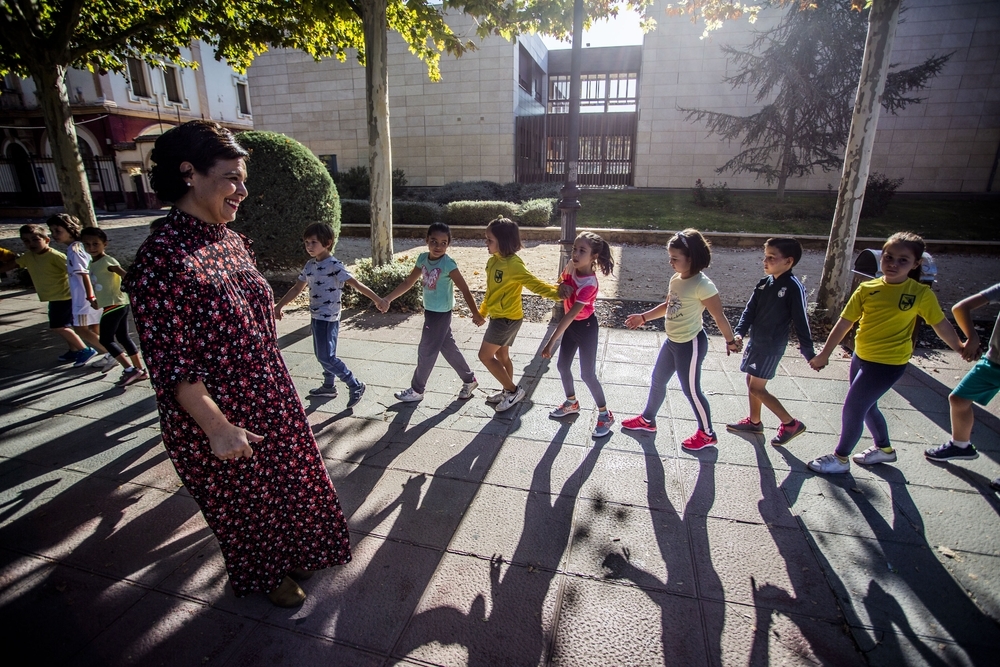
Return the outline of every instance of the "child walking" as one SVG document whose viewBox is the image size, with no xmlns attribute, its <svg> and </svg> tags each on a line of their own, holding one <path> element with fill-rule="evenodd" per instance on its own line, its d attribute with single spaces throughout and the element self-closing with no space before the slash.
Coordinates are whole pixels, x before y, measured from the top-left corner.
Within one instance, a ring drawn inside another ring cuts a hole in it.
<svg viewBox="0 0 1000 667">
<path fill-rule="evenodd" d="M 451 330 L 452 310 L 454 306 L 454 287 L 458 287 L 471 311 L 473 322 L 481 327 L 486 321 L 479 313 L 475 300 L 455 261 L 446 253 L 451 241 L 450 228 L 445 223 L 435 222 L 430 225 L 427 232 L 428 251 L 419 255 L 409 276 L 384 299 L 379 309 L 386 313 L 391 302 L 412 288 L 421 279 L 424 310 L 424 324 L 418 350 L 417 365 L 412 377 L 410 387 L 394 394 L 396 399 L 405 402 L 422 401 L 428 379 L 440 353 L 458 374 L 463 383 L 457 398 L 464 400 L 471 398 L 478 384 L 474 374 L 456 343 Z"/>
<path fill-rule="evenodd" d="M 360 402 L 366 387 L 336 355 L 339 330 L 343 285 L 350 285 L 381 308 L 383 301 L 380 297 L 350 274 L 343 263 L 331 254 L 334 238 L 332 227 L 324 223 L 313 223 L 303 231 L 303 240 L 306 252 L 311 258 L 298 276 L 297 281 L 275 305 L 273 309 L 275 318 L 281 320 L 283 308 L 302 292 L 305 287 L 309 286 L 311 323 L 315 354 L 323 370 L 324 382 L 322 386 L 309 390 L 309 396 L 336 398 L 335 378 L 340 378 L 349 388 L 348 408 L 352 408 Z"/>
<path fill-rule="evenodd" d="M 847 473 L 850 469 L 849 456 L 861 437 L 864 424 L 873 436 L 874 445 L 853 457 L 856 463 L 864 465 L 897 461 L 897 456 L 889 440 L 886 421 L 876 403 L 903 375 L 913 351 L 912 335 L 917 315 L 922 317 L 948 346 L 961 353 L 962 346 L 954 327 L 947 321 L 931 288 L 918 282 L 925 245 L 922 238 L 910 232 L 899 232 L 889 237 L 883 247 L 880 264 L 883 276 L 862 283 L 852 295 L 822 349 L 809 363 L 817 372 L 828 364 L 830 355 L 857 321 L 859 325 L 849 372 L 850 386 L 843 406 L 841 435 L 834 453 L 822 456 L 808 463 L 810 469 L 820 474 Z"/>
<path fill-rule="evenodd" d="M 806 309 L 806 290 L 791 270 L 801 260 L 802 248 L 798 241 L 792 238 L 779 237 L 767 239 L 764 246 L 763 266 L 766 277 L 758 282 L 735 328 L 735 340 L 739 349 L 745 336 L 751 335 L 741 362 L 740 370 L 746 373 L 749 404 L 749 416 L 735 423 L 727 424 L 727 430 L 736 433 L 764 434 L 761 419 L 761 407 L 765 406 L 778 417 L 781 423 L 776 434 L 771 440 L 771 445 L 780 446 L 806 431 L 805 424 L 791 416 L 776 397 L 767 391 L 766 384 L 774 375 L 788 342 L 789 323 L 794 323 L 801 353 L 807 361 L 812 359 L 815 355 Z"/>
<path fill-rule="evenodd" d="M 107 350 L 101 345 L 99 337 L 99 325 L 102 312 L 91 305 L 91 298 L 95 295 L 90 278 L 89 267 L 91 259 L 80 240 L 82 226 L 76 217 L 63 213 L 51 216 L 46 222 L 50 230 L 52 240 L 67 245 L 66 263 L 72 302 L 73 328 L 79 336 L 88 345 L 78 353 L 73 367 L 82 367 L 92 358 L 98 354 L 107 355 Z"/>
<path fill-rule="evenodd" d="M 102 310 L 100 325 L 100 343 L 124 369 L 116 385 L 122 388 L 149 378 L 140 360 L 138 347 L 131 338 L 128 319 L 130 311 L 129 299 L 121 290 L 121 282 L 126 273 L 117 260 L 105 253 L 108 240 L 106 233 L 100 228 L 91 227 L 81 230 L 81 241 L 91 258 L 90 273 L 95 298 L 90 301 L 92 305 Z"/>
<path fill-rule="evenodd" d="M 683 392 L 693 409 L 698 425 L 697 431 L 682 442 L 682 448 L 694 451 L 716 446 L 717 437 L 712 427 L 710 407 L 701 389 L 701 368 L 708 349 L 708 340 L 702 324 L 703 313 L 707 308 L 725 338 L 727 354 L 739 350 L 731 326 L 726 319 L 716 285 L 701 271 L 710 266 L 711 256 L 710 246 L 698 230 L 687 229 L 674 235 L 667 244 L 669 263 L 675 274 L 670 278 L 666 301 L 646 312 L 630 315 L 625 324 L 633 330 L 652 319 L 666 316 L 665 329 L 667 338 L 660 350 L 652 374 L 651 385 L 646 407 L 642 414 L 622 422 L 622 429 L 656 432 L 655 417 L 665 398 L 667 383 L 676 371 Z"/>
<path fill-rule="evenodd" d="M 949 395 L 951 423 L 951 438 L 947 443 L 925 450 L 925 456 L 928 460 L 936 462 L 955 460 L 972 460 L 978 457 L 976 447 L 970 442 L 974 421 L 973 401 L 985 407 L 1000 391 L 1000 316 L 998 316 L 986 352 L 978 362 L 962 379 Z M 991 303 L 1000 302 L 1000 282 L 975 295 L 965 298 L 951 308 L 956 321 L 967 338 L 961 354 L 966 361 L 974 361 L 979 355 L 981 342 L 972 320 L 971 311 Z M 1000 486 L 1000 480 L 993 480 L 994 489 Z"/>
<path fill-rule="evenodd" d="M 513 366 L 509 352 L 522 323 L 523 315 L 521 292 L 523 286 L 541 296 L 557 301 L 561 300 L 557 288 L 540 280 L 530 273 L 516 253 L 523 247 L 521 241 L 517 224 L 508 218 L 499 217 L 488 223 L 485 234 L 486 244 L 490 256 L 486 266 L 486 291 L 479 309 L 481 315 L 490 319 L 478 357 L 490 372 L 502 384 L 502 391 L 489 397 L 487 401 L 496 405 L 497 412 L 506 411 L 525 397 L 525 390 L 513 381 Z"/>
<path fill-rule="evenodd" d="M 598 323 L 594 308 L 599 288 L 596 272 L 598 267 L 605 276 L 612 273 L 615 264 L 608 245 L 597 233 L 583 232 L 575 239 L 571 260 L 563 270 L 561 284 L 567 286 L 569 293 L 563 300 L 564 316 L 540 354 L 545 358 L 551 358 L 553 345 L 563 336 L 557 363 L 567 400 L 550 412 L 551 418 L 560 418 L 580 412 L 580 406 L 575 393 L 572 363 L 578 349 L 580 354 L 581 377 L 591 392 L 599 411 L 597 423 L 593 433 L 594 438 L 607 436 L 615 419 L 613 413 L 608 409 L 604 392 L 596 373 L 596 362 L 598 343 Z"/>
<path fill-rule="evenodd" d="M 18 266 L 28 271 L 40 302 L 48 302 L 49 329 L 65 340 L 70 349 L 58 358 L 63 363 L 77 360 L 86 346 L 79 336 L 72 328 L 73 320 L 72 302 L 66 264 L 66 256 L 60 252 L 49 247 L 49 236 L 44 226 L 34 224 L 25 224 L 19 230 L 20 239 L 26 248 L 27 252 L 0 265 L 0 272 L 6 272 Z"/>
</svg>

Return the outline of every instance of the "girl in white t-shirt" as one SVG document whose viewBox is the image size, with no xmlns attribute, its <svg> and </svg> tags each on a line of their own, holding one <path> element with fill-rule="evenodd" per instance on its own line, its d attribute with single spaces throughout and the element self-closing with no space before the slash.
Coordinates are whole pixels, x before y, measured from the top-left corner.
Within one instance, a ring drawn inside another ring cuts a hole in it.
<svg viewBox="0 0 1000 667">
<path fill-rule="evenodd" d="M 665 398 L 667 383 L 676 371 L 683 391 L 691 405 L 698 423 L 698 430 L 682 442 L 682 447 L 692 451 L 715 446 L 718 440 L 712 427 L 710 407 L 700 387 L 701 369 L 708 347 L 708 340 L 702 324 L 702 314 L 707 308 L 725 338 L 727 353 L 738 352 L 740 346 L 734 339 L 734 333 L 724 314 L 722 303 L 715 285 L 702 271 L 710 265 L 711 251 L 708 243 L 698 230 L 687 229 L 674 235 L 667 244 L 670 266 L 676 273 L 671 277 L 666 301 L 646 312 L 630 315 L 625 324 L 633 330 L 652 319 L 666 316 L 665 329 L 667 338 L 658 355 L 653 371 L 647 405 L 642 414 L 622 422 L 622 428 L 630 430 L 656 431 L 655 417 Z"/>
<path fill-rule="evenodd" d="M 597 268 L 606 276 L 613 272 L 614 262 L 608 245 L 597 233 L 583 232 L 575 239 L 571 260 L 563 270 L 559 295 L 563 297 L 564 316 L 542 351 L 540 356 L 550 359 L 554 343 L 563 336 L 557 364 L 567 399 L 550 413 L 550 417 L 560 418 L 580 412 L 580 407 L 575 393 L 572 363 L 578 349 L 580 351 L 581 378 L 590 390 L 598 408 L 598 420 L 592 436 L 599 438 L 608 435 L 615 420 L 613 414 L 607 407 L 604 392 L 596 373 L 596 361 L 598 345 L 598 323 L 594 308 L 598 292 Z"/>
<path fill-rule="evenodd" d="M 74 366 L 82 366 L 98 354 L 105 355 L 104 363 L 116 363 L 99 342 L 100 323 L 102 312 L 91 305 L 91 300 L 96 296 L 89 272 L 91 259 L 80 240 L 82 226 L 76 217 L 64 213 L 51 216 L 47 221 L 53 241 L 67 245 L 66 257 L 72 303 L 74 330 L 88 346 L 78 352 Z"/>
</svg>

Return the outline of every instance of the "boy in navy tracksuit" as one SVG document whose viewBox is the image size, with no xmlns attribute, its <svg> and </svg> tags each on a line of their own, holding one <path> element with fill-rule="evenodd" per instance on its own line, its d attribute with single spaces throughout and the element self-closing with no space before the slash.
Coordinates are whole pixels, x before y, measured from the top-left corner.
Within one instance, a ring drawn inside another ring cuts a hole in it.
<svg viewBox="0 0 1000 667">
<path fill-rule="evenodd" d="M 801 258 L 802 250 L 798 241 L 791 238 L 771 238 L 765 242 L 763 263 L 766 277 L 758 283 L 745 308 L 735 329 L 735 339 L 740 346 L 743 338 L 750 332 L 751 337 L 743 356 L 740 370 L 746 373 L 750 410 L 750 416 L 727 426 L 729 432 L 762 434 L 761 405 L 767 406 L 781 421 L 777 434 L 771 441 L 771 445 L 780 446 L 806 431 L 805 425 L 790 415 L 776 398 L 766 390 L 766 382 L 774 376 L 779 362 L 788 343 L 789 323 L 794 322 L 801 352 L 808 361 L 815 356 L 806 309 L 806 294 L 804 286 L 791 271 Z"/>
</svg>

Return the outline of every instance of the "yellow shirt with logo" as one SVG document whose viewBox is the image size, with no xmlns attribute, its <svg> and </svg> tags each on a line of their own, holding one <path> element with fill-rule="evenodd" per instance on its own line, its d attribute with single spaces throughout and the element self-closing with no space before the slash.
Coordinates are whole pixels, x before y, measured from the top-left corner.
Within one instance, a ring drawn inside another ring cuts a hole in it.
<svg viewBox="0 0 1000 667">
<path fill-rule="evenodd" d="M 860 321 L 855 343 L 855 349 L 857 356 L 866 361 L 891 365 L 903 365 L 908 363 L 913 351 L 912 336 L 917 315 L 933 326 L 942 321 L 945 316 L 935 295 L 929 287 L 909 278 L 905 282 L 898 284 L 887 284 L 882 277 L 861 284 L 851 297 L 840 316 L 851 321 Z"/>
<path fill-rule="evenodd" d="M 538 279 L 527 270 L 522 260 L 515 254 L 505 257 L 497 253 L 489 258 L 486 268 L 486 292 L 480 307 L 480 314 L 485 317 L 518 320 L 523 319 L 523 313 L 521 296 L 523 286 L 538 295 L 556 301 L 561 301 L 556 287 Z"/>
</svg>

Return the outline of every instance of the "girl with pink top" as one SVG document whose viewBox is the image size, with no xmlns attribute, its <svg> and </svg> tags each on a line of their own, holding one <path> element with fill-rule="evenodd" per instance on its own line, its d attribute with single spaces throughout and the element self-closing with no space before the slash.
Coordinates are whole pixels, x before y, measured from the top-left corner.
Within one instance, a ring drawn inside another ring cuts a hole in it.
<svg viewBox="0 0 1000 667">
<path fill-rule="evenodd" d="M 613 272 L 614 264 L 608 244 L 599 236 L 591 232 L 583 232 L 575 239 L 571 260 L 563 271 L 560 288 L 565 314 L 541 353 L 544 358 L 550 358 L 554 344 L 562 335 L 563 339 L 557 364 L 567 398 L 565 402 L 549 413 L 552 418 L 561 418 L 581 411 L 575 393 L 572 363 L 577 351 L 580 350 L 580 363 L 582 379 L 590 390 L 599 410 L 597 424 L 593 432 L 595 439 L 608 435 L 614 420 L 613 414 L 607 409 L 605 395 L 596 373 L 596 360 L 598 344 L 598 324 L 594 309 L 598 291 L 597 267 L 605 276 Z"/>
</svg>

